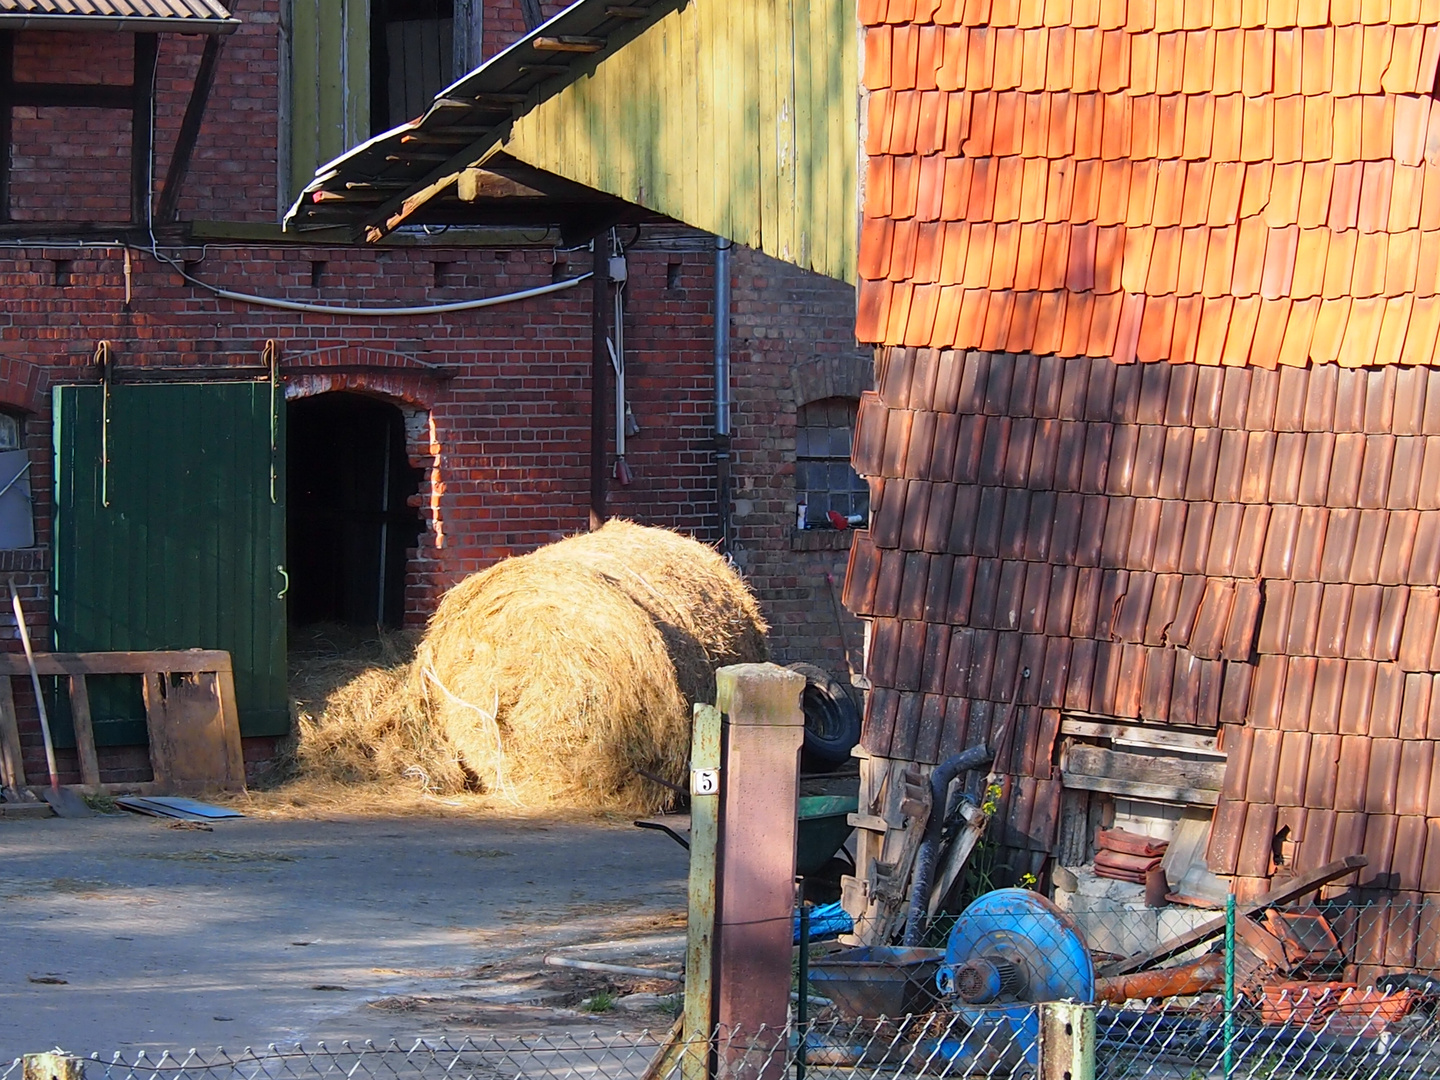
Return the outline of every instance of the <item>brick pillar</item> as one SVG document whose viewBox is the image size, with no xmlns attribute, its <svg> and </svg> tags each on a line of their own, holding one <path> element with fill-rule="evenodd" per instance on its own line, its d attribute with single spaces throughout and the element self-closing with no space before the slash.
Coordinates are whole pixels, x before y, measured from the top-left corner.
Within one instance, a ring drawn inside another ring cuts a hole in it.
<svg viewBox="0 0 1440 1080">
<path fill-rule="evenodd" d="M 787 1021 L 791 975 L 799 756 L 804 730 L 800 699 L 805 677 L 772 664 L 744 664 L 717 671 L 717 706 L 722 715 L 721 814 L 719 840 L 716 940 L 716 1006 L 722 1042 L 719 1052 L 720 1075 L 734 1077 L 778 1074 L 785 1048 L 772 1035 L 751 1054 L 745 1052 L 765 1032 L 778 1034 Z M 726 1047 L 726 1033 L 734 1033 L 734 1042 Z"/>
</svg>

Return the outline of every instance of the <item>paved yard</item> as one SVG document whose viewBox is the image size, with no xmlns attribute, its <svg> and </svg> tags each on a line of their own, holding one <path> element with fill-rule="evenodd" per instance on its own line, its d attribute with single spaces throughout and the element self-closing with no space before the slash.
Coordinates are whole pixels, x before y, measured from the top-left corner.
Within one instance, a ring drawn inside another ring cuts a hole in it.
<svg viewBox="0 0 1440 1080">
<path fill-rule="evenodd" d="M 620 825 L 433 818 L 336 822 L 252 819 L 216 822 L 213 832 L 178 830 L 160 821 L 129 816 L 0 823 L 0 1060 L 58 1045 L 73 1052 L 226 1046 L 471 1034 L 545 1026 L 592 1027 L 598 1022 L 556 1006 L 573 1005 L 594 981 L 538 965 L 547 947 L 619 937 L 672 935 L 683 926 L 686 854 L 661 836 Z"/>
</svg>

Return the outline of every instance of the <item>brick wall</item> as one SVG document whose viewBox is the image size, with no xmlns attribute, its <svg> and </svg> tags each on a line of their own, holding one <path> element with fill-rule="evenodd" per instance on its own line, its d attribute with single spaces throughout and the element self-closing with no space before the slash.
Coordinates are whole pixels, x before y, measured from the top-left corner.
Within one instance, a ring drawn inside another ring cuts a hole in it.
<svg viewBox="0 0 1440 1080">
<path fill-rule="evenodd" d="M 417 500 L 425 529 L 406 570 L 406 620 L 421 626 L 444 590 L 468 574 L 588 525 L 592 287 L 468 313 L 393 319 L 291 313 L 226 300 L 188 282 L 148 251 L 130 250 L 123 246 L 0 245 L 0 291 L 23 300 L 0 307 L 0 405 L 25 413 L 36 497 L 37 549 L 0 555 L 0 572 L 16 571 L 36 638 L 47 640 L 51 534 L 50 384 L 95 379 L 95 343 L 110 340 L 118 368 L 256 365 L 267 340 L 279 342 L 289 398 L 347 389 L 383 396 L 405 410 L 409 458 L 422 475 Z M 811 660 L 842 673 L 845 658 L 825 575 L 843 574 L 849 535 L 817 532 L 793 539 L 795 407 L 824 396 L 855 396 L 870 385 L 870 359 L 854 346 L 852 289 L 737 247 L 732 264 L 736 560 L 762 598 L 778 660 Z M 628 486 L 611 481 L 610 513 L 675 528 L 711 543 L 719 538 L 713 434 L 713 250 L 707 237 L 671 228 L 650 233 L 630 250 L 625 305 L 628 399 L 642 430 L 627 441 Z M 590 254 L 531 249 L 361 248 L 218 245 L 161 251 L 211 286 L 284 299 L 377 306 L 424 305 L 531 288 L 590 269 Z M 232 8 L 244 25 L 228 40 L 181 204 L 181 219 L 274 221 L 278 98 L 277 0 L 239 0 Z M 28 220 L 121 221 L 128 217 L 128 116 L 124 113 L 18 109 L 14 216 Z M 133 57 L 129 35 L 26 32 L 16 39 L 17 77 L 128 84 Z M 201 49 L 199 39 L 162 36 L 157 79 L 156 177 L 163 177 Z M 487 56 L 524 30 L 517 2 L 485 10 Z M 858 665 L 860 626 L 846 615 L 846 641 Z M 37 729 L 26 734 L 30 765 L 42 771 Z M 144 761 L 116 762 L 139 777 Z"/>
<path fill-rule="evenodd" d="M 845 284 L 794 267 L 747 248 L 734 247 L 732 257 L 732 403 L 736 560 L 761 598 L 772 627 L 775 660 L 784 663 L 807 660 L 844 676 L 846 648 L 857 672 L 861 666 L 862 627 L 858 619 L 836 610 L 850 544 L 850 532 L 795 531 L 795 439 L 797 407 L 834 395 L 856 398 L 873 384 L 870 350 L 858 348 L 853 337 L 854 290 Z"/>
</svg>

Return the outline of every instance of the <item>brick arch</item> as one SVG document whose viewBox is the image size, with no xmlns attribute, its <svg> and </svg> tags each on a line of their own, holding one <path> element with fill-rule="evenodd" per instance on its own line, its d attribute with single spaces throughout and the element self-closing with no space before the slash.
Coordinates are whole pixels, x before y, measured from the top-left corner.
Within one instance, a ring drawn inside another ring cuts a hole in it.
<svg viewBox="0 0 1440 1080">
<path fill-rule="evenodd" d="M 282 356 L 281 367 L 285 379 L 285 393 L 287 400 L 336 391 L 347 391 L 375 395 L 427 411 L 434 407 L 440 385 L 436 370 L 409 355 L 364 347 L 338 346 L 293 356 Z M 326 371 L 332 366 L 341 370 Z"/>
<path fill-rule="evenodd" d="M 35 414 L 46 412 L 51 386 L 51 374 L 49 368 L 26 359 L 10 356 L 0 356 L 0 408 Z"/>
<path fill-rule="evenodd" d="M 399 407 L 404 417 L 406 453 L 411 465 L 421 471 L 418 512 L 423 529 L 415 555 L 410 561 L 407 575 L 423 585 L 431 581 L 435 572 L 437 551 L 444 546 L 447 522 L 442 503 L 446 463 L 443 442 L 437 430 L 434 409 L 445 385 L 437 370 L 409 355 L 371 348 L 340 346 L 280 358 L 287 402 L 333 392 L 349 392 L 377 398 Z M 430 612 L 426 600 L 434 590 L 427 588 L 417 591 L 407 588 L 405 625 L 421 625 Z"/>
<path fill-rule="evenodd" d="M 791 378 L 797 408 L 813 402 L 836 397 L 858 400 L 862 392 L 873 388 L 873 369 L 869 358 L 861 354 L 844 354 L 831 356 L 818 356 L 791 366 Z"/>
</svg>

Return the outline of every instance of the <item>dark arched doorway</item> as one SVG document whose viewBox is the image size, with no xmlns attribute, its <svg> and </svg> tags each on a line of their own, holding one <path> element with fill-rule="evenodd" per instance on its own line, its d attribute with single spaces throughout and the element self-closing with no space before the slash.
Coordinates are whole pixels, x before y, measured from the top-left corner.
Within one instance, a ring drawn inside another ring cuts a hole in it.
<svg viewBox="0 0 1440 1080">
<path fill-rule="evenodd" d="M 396 405 L 361 394 L 334 392 L 290 401 L 287 418 L 287 535 L 290 621 L 295 624 L 336 623 L 400 626 L 404 613 L 404 580 L 407 554 L 422 531 L 418 512 L 409 502 L 418 489 L 419 472 L 410 465 L 405 449 L 404 415 Z"/>
</svg>

